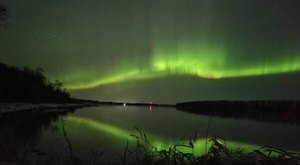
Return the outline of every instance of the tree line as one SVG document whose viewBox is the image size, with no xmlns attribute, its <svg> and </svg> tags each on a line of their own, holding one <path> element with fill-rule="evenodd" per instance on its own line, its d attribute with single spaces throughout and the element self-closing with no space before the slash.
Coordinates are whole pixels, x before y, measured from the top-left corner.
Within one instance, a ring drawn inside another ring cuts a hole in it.
<svg viewBox="0 0 300 165">
<path fill-rule="evenodd" d="M 17 102 L 15 101 L 24 102 L 65 102 L 70 100 L 70 97 L 66 90 L 62 88 L 62 83 L 57 80 L 54 82 L 49 81 L 44 75 L 44 72 L 42 68 L 38 68 L 34 70 L 27 67 L 21 68 L 10 66 L 0 62 L 0 102 Z"/>
<path fill-rule="evenodd" d="M 0 4 L 0 26 L 3 26 L 3 22 L 7 19 L 8 15 L 8 13 L 7 9 L 4 5 Z"/>
<path fill-rule="evenodd" d="M 70 97 L 66 90 L 62 88 L 62 83 L 57 80 L 54 83 L 49 81 L 44 75 L 44 72 L 42 68 L 37 68 L 35 71 L 27 67 L 21 68 L 10 66 L 0 62 L 0 102 L 62 102 L 71 101 Z M 4 27 L 4 22 L 8 17 L 8 11 L 5 5 L 0 4 L 0 26 Z"/>
</svg>

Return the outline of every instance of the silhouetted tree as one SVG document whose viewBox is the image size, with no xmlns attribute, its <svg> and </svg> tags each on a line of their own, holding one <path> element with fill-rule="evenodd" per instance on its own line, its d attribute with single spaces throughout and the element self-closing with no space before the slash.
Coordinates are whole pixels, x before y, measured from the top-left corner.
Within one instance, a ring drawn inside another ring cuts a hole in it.
<svg viewBox="0 0 300 165">
<path fill-rule="evenodd" d="M 0 62 L 0 101 L 5 102 L 21 101 L 26 102 L 61 102 L 70 101 L 70 97 L 66 90 L 62 88 L 63 84 L 58 80 L 53 83 L 46 79 L 43 73 L 44 72 L 42 68 L 39 68 L 35 70 L 25 67 L 22 69 L 15 67 L 9 66 Z"/>
<path fill-rule="evenodd" d="M 8 15 L 8 13 L 7 9 L 4 5 L 0 4 L 0 26 L 3 26 L 3 22 L 7 19 Z"/>
<path fill-rule="evenodd" d="M 28 102 L 61 102 L 70 101 L 70 96 L 65 89 L 62 89 L 63 84 L 58 80 L 53 83 L 47 80 L 47 79 L 44 75 L 44 71 L 42 68 L 38 68 L 35 70 L 30 69 L 29 67 L 19 68 L 7 65 L 0 62 L 0 102 L 13 102 L 17 101 Z M 0 26 L 3 26 L 3 22 L 7 19 L 8 15 L 7 9 L 4 5 L 0 4 Z"/>
<path fill-rule="evenodd" d="M 56 90 L 60 91 L 62 87 L 63 84 L 61 84 L 63 83 L 58 80 L 55 80 L 54 85 L 53 83 L 55 90 Z"/>
</svg>

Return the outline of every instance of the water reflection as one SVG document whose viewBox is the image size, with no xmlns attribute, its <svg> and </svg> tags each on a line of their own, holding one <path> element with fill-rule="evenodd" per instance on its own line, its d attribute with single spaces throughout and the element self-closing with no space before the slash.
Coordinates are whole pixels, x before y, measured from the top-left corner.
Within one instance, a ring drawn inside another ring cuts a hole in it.
<svg viewBox="0 0 300 165">
<path fill-rule="evenodd" d="M 135 136 L 132 136 L 134 132 L 127 130 L 126 130 L 120 127 L 116 127 L 108 124 L 93 120 L 85 118 L 79 117 L 67 116 L 69 117 L 64 117 L 64 121 L 65 120 L 71 125 L 83 125 L 91 128 L 98 132 L 100 134 L 104 134 L 102 133 L 108 134 L 113 136 L 113 138 L 116 138 L 120 140 L 124 140 L 125 139 L 130 142 L 136 142 L 136 140 Z M 159 150 L 163 149 L 167 149 L 179 144 L 187 144 L 190 142 L 185 139 L 179 140 L 181 141 L 168 140 L 162 137 L 148 133 L 146 133 L 146 135 L 151 141 L 150 143 L 156 148 Z M 183 147 L 180 149 L 182 152 L 189 153 L 194 153 L 197 155 L 204 154 L 205 152 L 205 148 L 209 148 L 211 144 L 212 143 L 208 140 L 210 139 L 202 138 L 197 138 L 194 144 L 196 150 L 191 150 L 193 149 Z M 254 149 L 259 147 L 257 146 L 244 143 L 240 143 L 232 141 L 227 141 L 228 147 L 232 149 L 236 149 L 240 148 L 249 149 L 251 148 Z M 136 136 L 140 133 L 138 128 L 136 128 L 137 129 L 134 133 Z M 78 128 L 76 126 L 72 127 L 73 126 L 70 126 L 68 130 L 74 129 Z M 208 143 L 208 146 L 205 146 L 206 143 Z M 113 139 L 109 139 L 112 140 L 113 142 Z"/>
<path fill-rule="evenodd" d="M 181 151 L 199 154 L 203 154 L 210 144 L 206 146 L 207 138 L 217 135 L 224 137 L 227 141 L 228 146 L 232 149 L 241 148 L 250 150 L 259 146 L 264 145 L 274 146 L 296 151 L 300 151 L 300 146 L 297 142 L 300 137 L 300 127 L 291 125 L 278 124 L 236 119 L 225 119 L 191 114 L 183 112 L 170 108 L 162 108 L 154 107 L 154 110 L 148 107 L 116 106 L 101 106 L 93 108 L 84 108 L 76 110 L 72 109 L 64 111 L 54 111 L 37 113 L 31 112 L 2 115 L 0 121 L 0 161 L 13 162 L 26 162 L 29 164 L 34 164 L 43 161 L 55 160 L 57 164 L 69 162 L 80 161 L 90 163 L 99 157 L 96 153 L 100 153 L 105 150 L 104 154 L 100 156 L 105 159 L 113 157 L 117 158 L 119 154 L 123 152 L 127 142 L 129 142 L 129 146 L 134 146 L 136 141 L 132 134 L 138 134 L 136 127 L 146 134 L 152 145 L 159 149 L 168 148 L 176 144 L 187 144 L 190 137 L 194 137 L 197 132 L 197 139 L 194 144 L 196 150 L 193 151 L 187 148 L 182 148 Z"/>
<path fill-rule="evenodd" d="M 41 146 L 42 135 L 44 130 L 48 130 L 54 133 L 59 130 L 50 123 L 57 121 L 61 115 L 65 115 L 69 113 L 73 113 L 76 109 L 67 109 L 62 111 L 62 110 L 43 112 L 21 112 L 13 113 L 1 114 L 0 119 L 0 162 L 21 162 L 25 160 L 27 154 L 43 155 L 46 154 L 42 151 Z"/>
</svg>

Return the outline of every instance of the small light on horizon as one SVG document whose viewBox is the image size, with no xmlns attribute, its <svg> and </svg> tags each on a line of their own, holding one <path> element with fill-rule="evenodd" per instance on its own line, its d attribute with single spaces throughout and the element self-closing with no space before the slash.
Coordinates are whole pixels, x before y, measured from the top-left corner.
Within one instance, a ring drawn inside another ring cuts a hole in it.
<svg viewBox="0 0 300 165">
<path fill-rule="evenodd" d="M 126 103 L 123 103 L 123 107 L 126 107 Z"/>
</svg>

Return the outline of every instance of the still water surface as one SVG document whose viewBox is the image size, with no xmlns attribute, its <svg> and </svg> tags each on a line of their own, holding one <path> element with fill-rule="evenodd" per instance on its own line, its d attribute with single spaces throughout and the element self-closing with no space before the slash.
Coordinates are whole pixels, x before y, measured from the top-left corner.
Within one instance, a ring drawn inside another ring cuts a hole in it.
<svg viewBox="0 0 300 165">
<path fill-rule="evenodd" d="M 242 119 L 222 118 L 198 115 L 184 112 L 171 108 L 160 107 L 110 106 L 100 106 L 78 109 L 70 113 L 61 114 L 61 112 L 48 112 L 42 115 L 24 116 L 17 120 L 9 120 L 5 127 L 10 127 L 10 132 L 1 128 L 2 138 L 6 139 L 8 146 L 17 148 L 21 155 L 25 153 L 31 157 L 39 156 L 47 154 L 57 158 L 67 158 L 70 154 L 73 154 L 84 162 L 88 162 L 95 159 L 97 151 L 105 150 L 103 159 L 115 157 L 123 153 L 127 142 L 130 146 L 135 144 L 135 139 L 129 135 L 133 134 L 138 135 L 137 128 L 147 135 L 150 142 L 158 148 L 167 148 L 175 144 L 188 142 L 188 138 L 193 138 L 197 133 L 196 152 L 198 154 L 205 152 L 205 140 L 207 130 L 209 137 L 217 135 L 226 139 L 232 148 L 240 148 L 254 149 L 264 145 L 282 148 L 287 150 L 300 151 L 300 126 L 287 124 L 275 123 L 269 123 Z"/>
</svg>

